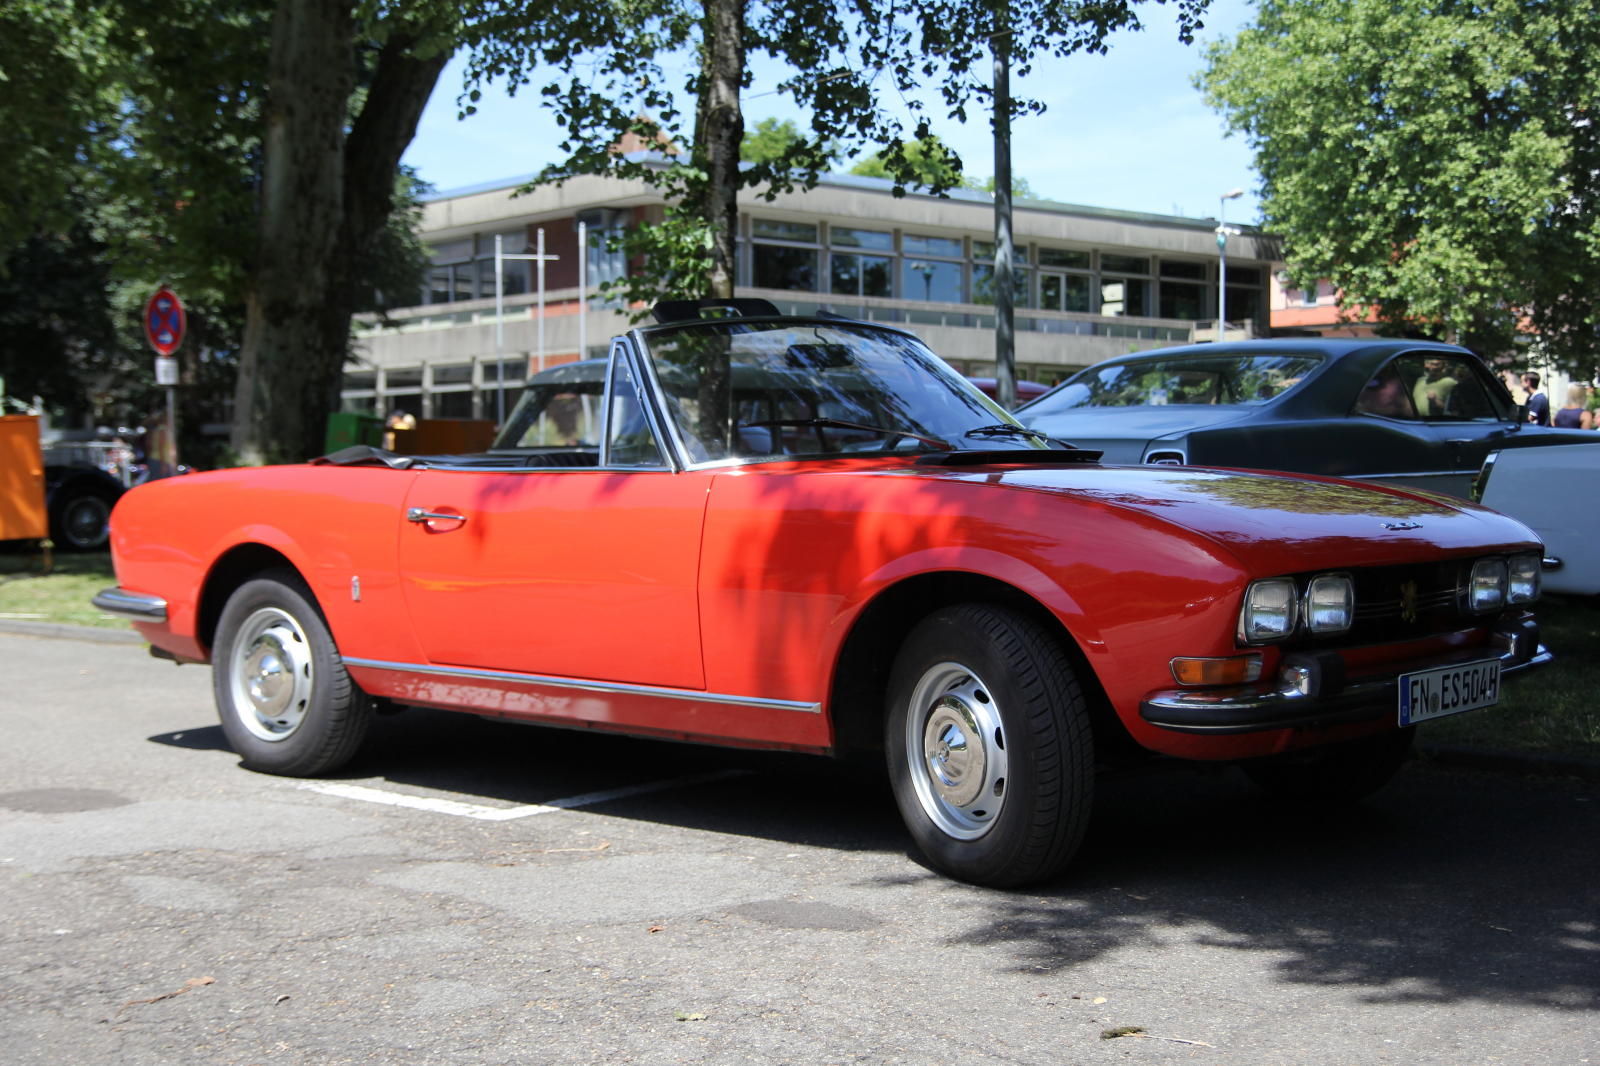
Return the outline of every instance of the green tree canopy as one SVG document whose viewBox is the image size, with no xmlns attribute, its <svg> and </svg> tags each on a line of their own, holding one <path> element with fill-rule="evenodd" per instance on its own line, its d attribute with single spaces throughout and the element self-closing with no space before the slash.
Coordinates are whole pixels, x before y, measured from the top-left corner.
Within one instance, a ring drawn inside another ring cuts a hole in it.
<svg viewBox="0 0 1600 1066">
<path fill-rule="evenodd" d="M 1529 326 L 1549 353 L 1572 366 L 1595 364 L 1600 286 L 1600 24 L 1587 4 L 1543 4 L 1533 0 L 1261 0 L 1256 19 L 1233 39 L 1212 46 L 1198 86 L 1255 149 L 1265 225 L 1284 237 L 1288 267 L 1301 286 L 1325 276 L 1341 290 L 1346 308 L 1375 307 L 1389 327 L 1458 339 L 1489 356 L 1511 351 L 1514 333 Z"/>
</svg>

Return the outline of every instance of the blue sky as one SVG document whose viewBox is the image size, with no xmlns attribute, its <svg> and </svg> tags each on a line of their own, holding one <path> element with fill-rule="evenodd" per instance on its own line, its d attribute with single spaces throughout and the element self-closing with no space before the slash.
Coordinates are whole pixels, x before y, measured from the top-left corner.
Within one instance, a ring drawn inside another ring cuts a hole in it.
<svg viewBox="0 0 1600 1066">
<path fill-rule="evenodd" d="M 1194 46 L 1180 44 L 1169 8 L 1145 3 L 1146 29 L 1113 36 L 1107 56 L 1077 56 L 1043 63 L 1013 90 L 1046 101 L 1046 114 L 1021 120 L 1013 129 L 1013 168 L 1041 195 L 1070 203 L 1200 217 L 1215 215 L 1220 192 L 1243 186 L 1245 199 L 1228 204 L 1229 218 L 1248 222 L 1256 218 L 1255 183 L 1250 150 L 1240 137 L 1225 138 L 1221 118 L 1205 106 L 1189 79 L 1202 65 L 1202 44 L 1231 34 L 1253 14 L 1248 0 L 1217 0 Z M 462 63 L 459 56 L 444 73 L 404 160 L 442 190 L 534 172 L 555 159 L 560 132 L 531 91 L 512 98 L 497 88 L 487 92 L 475 116 L 457 120 Z M 988 175 L 994 171 L 987 119 L 981 117 L 966 124 L 936 120 L 935 131 L 962 154 L 969 174 Z M 764 59 L 753 63 L 754 83 L 745 97 L 746 125 L 768 116 L 799 117 L 784 96 L 755 96 L 772 88 L 785 71 Z"/>
</svg>

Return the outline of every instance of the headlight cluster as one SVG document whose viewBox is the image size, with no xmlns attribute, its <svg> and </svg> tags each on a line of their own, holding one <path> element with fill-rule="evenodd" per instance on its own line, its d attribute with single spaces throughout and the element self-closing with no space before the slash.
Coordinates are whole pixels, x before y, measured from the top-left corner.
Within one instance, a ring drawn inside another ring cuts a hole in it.
<svg viewBox="0 0 1600 1066">
<path fill-rule="evenodd" d="M 1463 606 L 1469 613 L 1487 613 L 1506 606 L 1532 603 L 1540 597 L 1541 558 L 1537 555 L 1526 554 L 1503 558 L 1487 558 L 1474 561 L 1463 593 Z"/>
<path fill-rule="evenodd" d="M 1302 594 L 1292 578 L 1274 578 L 1253 582 L 1247 589 L 1241 610 L 1237 636 L 1241 643 L 1250 644 L 1270 643 L 1287 639 L 1294 635 L 1301 622 L 1313 635 L 1329 635 L 1348 631 L 1352 625 L 1355 602 L 1353 583 L 1347 574 L 1320 574 L 1311 578 Z"/>
</svg>

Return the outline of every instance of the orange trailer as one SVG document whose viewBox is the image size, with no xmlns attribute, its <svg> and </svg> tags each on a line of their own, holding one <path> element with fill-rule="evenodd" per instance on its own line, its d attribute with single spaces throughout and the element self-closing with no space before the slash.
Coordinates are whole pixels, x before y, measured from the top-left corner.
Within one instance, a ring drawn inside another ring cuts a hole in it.
<svg viewBox="0 0 1600 1066">
<path fill-rule="evenodd" d="M 0 416 L 0 540 L 45 538 L 48 534 L 44 467 L 41 452 L 39 417 L 30 415 Z"/>
</svg>

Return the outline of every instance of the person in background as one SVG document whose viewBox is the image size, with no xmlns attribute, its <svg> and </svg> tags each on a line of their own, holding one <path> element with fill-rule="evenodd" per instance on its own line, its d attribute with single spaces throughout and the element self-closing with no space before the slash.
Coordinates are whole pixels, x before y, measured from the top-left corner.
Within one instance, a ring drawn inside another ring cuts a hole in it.
<svg viewBox="0 0 1600 1066">
<path fill-rule="evenodd" d="M 1584 384 L 1575 382 L 1568 386 L 1567 400 L 1564 406 L 1556 412 L 1553 418 L 1553 426 L 1560 428 L 1579 428 L 1587 430 L 1595 428 L 1594 418 L 1590 411 L 1585 409 L 1589 389 Z"/>
<path fill-rule="evenodd" d="M 1540 377 L 1538 373 L 1530 371 L 1525 373 L 1522 378 L 1523 385 L 1528 395 L 1527 404 L 1529 421 L 1537 425 L 1546 427 L 1550 425 L 1549 403 L 1547 396 L 1539 391 Z"/>
<path fill-rule="evenodd" d="M 414 416 L 401 409 L 393 409 L 386 420 L 383 449 L 392 452 L 395 448 L 395 430 L 412 430 L 416 428 L 416 420 Z"/>
</svg>

